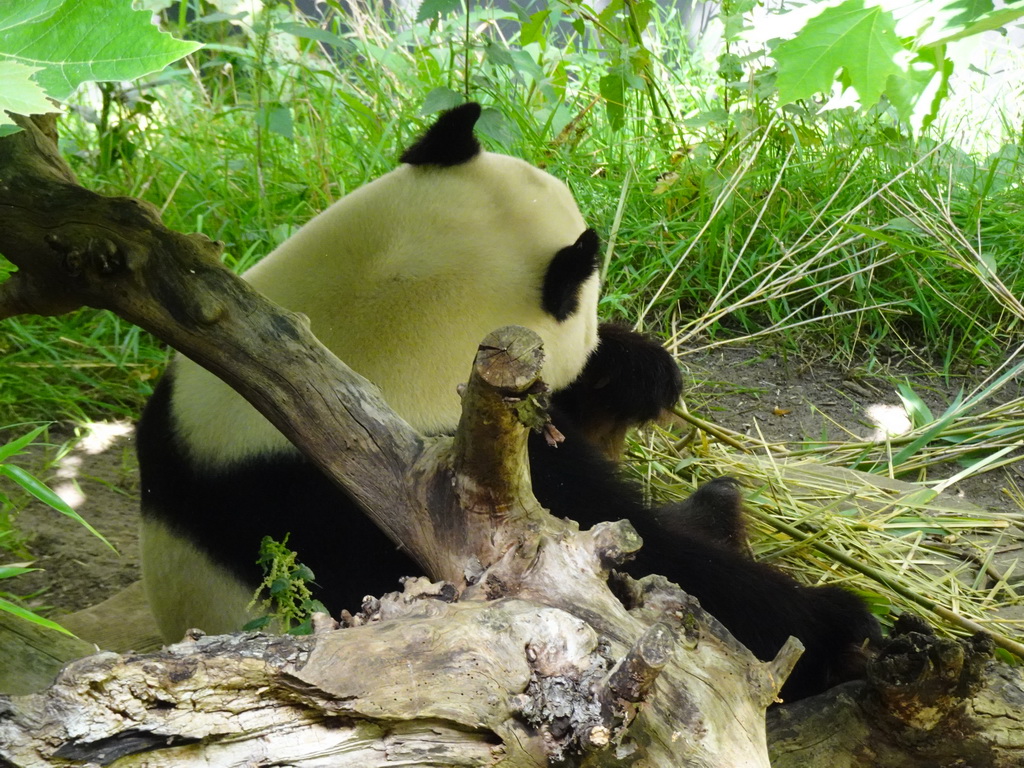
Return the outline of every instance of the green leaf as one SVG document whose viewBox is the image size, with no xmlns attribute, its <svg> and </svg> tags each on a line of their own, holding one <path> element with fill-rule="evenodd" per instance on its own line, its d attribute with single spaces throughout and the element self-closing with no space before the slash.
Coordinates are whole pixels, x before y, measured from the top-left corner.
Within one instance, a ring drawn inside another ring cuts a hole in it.
<svg viewBox="0 0 1024 768">
<path fill-rule="evenodd" d="M 0 4 L 0 32 L 28 23 L 36 23 L 43 22 L 55 13 L 66 0 L 8 0 Z"/>
<path fill-rule="evenodd" d="M 912 61 L 907 71 L 892 75 L 887 80 L 886 95 L 895 107 L 901 120 L 908 122 L 914 131 L 918 135 L 932 123 L 937 116 L 939 107 L 948 94 L 948 83 L 953 71 L 953 62 L 945 57 L 945 45 L 923 50 L 917 58 Z"/>
<path fill-rule="evenodd" d="M 998 192 L 1018 183 L 1020 178 L 1024 175 L 1024 147 L 1014 144 L 1004 144 L 1001 148 L 987 158 L 985 163 L 985 167 L 988 178 L 988 189 L 992 192 Z"/>
<path fill-rule="evenodd" d="M 76 637 L 71 632 L 60 625 L 33 612 L 3 598 L 0 598 L 0 611 L 5 611 L 25 620 L 42 627 L 57 631 L 72 637 Z"/>
<path fill-rule="evenodd" d="M 515 69 L 515 61 L 510 50 L 500 42 L 488 39 L 484 43 L 485 52 L 487 59 L 496 65 L 505 66 Z"/>
<path fill-rule="evenodd" d="M 19 115 L 40 114 L 55 111 L 53 104 L 46 99 L 46 94 L 32 79 L 32 75 L 42 69 L 38 67 L 30 67 L 11 60 L 0 60 L 0 81 L 4 84 L 0 92 L 0 125 L 14 125 L 13 120 L 5 114 L 4 109 Z"/>
<path fill-rule="evenodd" d="M 116 552 L 116 550 L 108 540 L 94 528 L 61 498 L 43 483 L 25 470 L 16 466 L 7 464 L 0 466 L 0 474 L 8 477 L 33 496 L 57 511 L 74 520 L 82 525 L 111 549 Z"/>
<path fill-rule="evenodd" d="M 248 622 L 242 627 L 242 631 L 253 631 L 265 628 L 272 622 L 272 616 L 264 616 L 252 620 Z"/>
<path fill-rule="evenodd" d="M 302 39 L 309 39 L 325 43 L 335 47 L 348 50 L 353 47 L 349 41 L 328 30 L 296 22 L 286 22 L 275 25 L 275 29 L 292 35 Z"/>
<path fill-rule="evenodd" d="M 416 22 L 422 22 L 442 16 L 449 15 L 462 9 L 462 0 L 423 0 L 418 10 L 416 18 Z"/>
<path fill-rule="evenodd" d="M 148 11 L 135 11 L 123 0 L 67 0 L 57 5 L 51 0 L 6 0 L 0 6 L 0 59 L 39 69 L 32 78 L 53 99 L 64 100 L 84 81 L 131 80 L 157 71 L 200 47 L 198 43 L 178 40 L 156 28 Z"/>
<path fill-rule="evenodd" d="M 719 13 L 719 19 L 723 26 L 722 36 L 726 42 L 736 42 L 742 33 L 750 27 L 749 13 L 759 4 L 754 0 L 733 0 L 733 2 L 723 4 Z"/>
<path fill-rule="evenodd" d="M 495 141 L 502 146 L 510 146 L 518 137 L 518 132 L 499 110 L 492 108 L 484 108 L 476 125 L 476 129 L 481 134 Z"/>
<path fill-rule="evenodd" d="M 995 255 L 987 251 L 978 253 L 978 257 L 985 269 L 992 278 L 997 278 L 997 273 L 998 263 Z"/>
<path fill-rule="evenodd" d="M 988 14 L 994 10 L 994 4 L 992 0 L 947 0 L 942 9 L 956 14 L 950 18 L 947 23 L 951 27 L 955 25 L 969 25 L 979 18 Z"/>
<path fill-rule="evenodd" d="M 303 608 L 311 614 L 317 612 L 330 614 L 330 612 L 320 600 L 312 599 L 303 604 Z"/>
<path fill-rule="evenodd" d="M 633 16 L 636 25 L 636 29 L 641 30 L 646 29 L 651 19 L 653 3 L 648 0 L 635 0 L 629 4 L 628 9 Z"/>
<path fill-rule="evenodd" d="M 0 579 L 5 579 L 31 572 L 37 571 L 41 570 L 39 568 L 16 566 L 0 566 Z"/>
<path fill-rule="evenodd" d="M 930 258 L 937 258 L 939 254 L 937 250 L 920 245 L 909 240 L 885 234 L 877 230 L 846 222 L 840 223 L 844 229 L 848 229 L 879 241 L 887 243 L 898 249 L 903 249 L 921 254 Z M 900 219 L 896 219 L 884 225 L 888 229 L 901 231 Z M 914 228 L 913 225 L 902 227 L 902 231 L 910 231 L 916 234 L 922 234 L 919 228 Z"/>
<path fill-rule="evenodd" d="M 603 10 L 600 11 L 599 16 L 600 22 L 606 26 L 615 26 L 616 22 L 615 17 L 625 9 L 624 0 L 610 0 Z"/>
<path fill-rule="evenodd" d="M 925 46 L 939 46 L 1003 27 L 1024 16 L 1024 0 L 1006 3 L 1000 8 L 991 10 L 987 13 L 976 15 L 985 5 L 970 4 L 970 0 L 955 0 L 947 3 L 946 8 L 956 7 L 964 10 L 947 24 L 946 35 L 934 40 L 922 41 Z"/>
<path fill-rule="evenodd" d="M 610 125 L 614 131 L 621 130 L 625 123 L 625 92 L 626 84 L 624 74 L 619 70 L 615 70 L 601 77 L 599 83 L 599 91 L 605 103 Z"/>
<path fill-rule="evenodd" d="M 442 86 L 434 89 L 429 92 L 424 99 L 423 105 L 417 113 L 421 116 L 425 116 L 453 108 L 462 104 L 465 100 L 461 94 L 451 89 Z"/>
<path fill-rule="evenodd" d="M 892 459 L 892 465 L 897 467 L 914 455 L 923 447 L 939 436 L 955 418 L 958 410 L 962 403 L 959 394 L 954 402 L 938 420 L 931 424 L 929 428 L 915 439 L 903 447 Z M 911 391 L 909 384 L 899 386 L 901 397 L 916 428 L 932 417 L 930 411 L 916 394 Z M 908 400 L 904 397 L 904 393 L 910 393 L 918 402 L 908 405 Z M 924 410 L 911 411 L 910 407 L 919 408 L 918 403 Z M 908 496 L 903 502 L 911 507 Z M 923 419 L 919 424 L 918 418 Z"/>
<path fill-rule="evenodd" d="M 291 110 L 288 106 L 281 104 L 263 104 L 257 116 L 259 123 L 263 129 L 282 136 L 290 140 L 294 140 L 294 128 Z"/>
<path fill-rule="evenodd" d="M 898 386 L 898 393 L 903 403 L 905 409 L 914 427 L 920 427 L 931 423 L 935 420 L 934 416 L 927 405 L 923 400 L 913 389 L 908 381 L 903 381 Z"/>
<path fill-rule="evenodd" d="M 925 233 L 918 224 L 905 217 L 896 217 L 884 223 L 882 227 L 887 230 L 902 232 L 918 236 L 925 236 Z M 903 241 L 897 241 L 893 240 L 892 242 L 899 242 L 901 246 Z"/>
<path fill-rule="evenodd" d="M 286 634 L 294 636 L 299 636 L 310 635 L 313 631 L 311 618 L 307 618 L 300 623 L 288 630 Z"/>
<path fill-rule="evenodd" d="M 48 425 L 43 425 L 16 439 L 0 447 L 0 463 L 19 453 L 30 444 L 45 430 Z"/>
<path fill-rule="evenodd" d="M 522 24 L 519 37 L 519 41 L 520 45 L 524 46 L 542 39 L 544 23 L 551 14 L 551 9 L 544 9 L 529 16 L 529 20 Z"/>
<path fill-rule="evenodd" d="M 904 69 L 896 62 L 896 55 L 904 50 L 895 32 L 895 24 L 892 14 L 878 7 L 865 8 L 863 0 L 847 0 L 839 6 L 827 9 L 809 21 L 795 37 L 780 44 L 773 52 L 778 68 L 779 103 L 788 103 L 830 91 L 838 73 L 842 71 L 858 94 L 863 107 L 870 106 L 878 101 L 890 76 L 902 73 Z"/>
</svg>

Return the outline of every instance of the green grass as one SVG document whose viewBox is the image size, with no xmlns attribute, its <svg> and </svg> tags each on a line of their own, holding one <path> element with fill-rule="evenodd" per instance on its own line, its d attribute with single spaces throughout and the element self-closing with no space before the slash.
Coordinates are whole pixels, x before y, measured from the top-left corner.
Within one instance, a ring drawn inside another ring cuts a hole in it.
<svg viewBox="0 0 1024 768">
<path fill-rule="evenodd" d="M 244 269 L 334 200 L 392 167 L 399 151 L 425 122 L 417 113 L 435 89 L 462 89 L 505 116 L 491 131 L 490 146 L 522 156 L 567 179 L 592 225 L 614 239 L 603 309 L 665 335 L 672 329 L 682 350 L 743 336 L 797 351 L 811 332 L 830 347 L 825 354 L 850 362 L 884 346 L 924 348 L 948 371 L 997 361 L 1020 334 L 1020 322 L 980 276 L 964 265 L 964 244 L 976 246 L 1011 296 L 1024 294 L 1024 267 L 1019 257 L 1024 191 L 1017 183 L 1020 157 L 1007 155 L 997 164 L 934 141 L 915 142 L 877 115 L 867 119 L 842 110 L 816 119 L 796 110 L 775 114 L 768 99 L 740 102 L 727 120 L 713 99 L 715 78 L 701 62 L 680 56 L 682 31 L 676 18 L 657 19 L 659 39 L 648 43 L 652 88 L 627 93 L 622 130 L 614 130 L 597 95 L 595 78 L 615 59 L 607 41 L 630 38 L 624 27 L 605 29 L 602 47 L 587 47 L 596 37 L 572 34 L 561 47 L 541 31 L 526 48 L 535 69 L 508 63 L 485 43 L 509 43 L 493 24 L 495 13 L 477 9 L 467 41 L 462 18 L 391 34 L 384 19 L 371 12 L 346 36 L 338 61 L 322 55 L 315 43 L 281 30 L 293 20 L 278 13 L 230 35 L 226 24 L 197 24 L 183 31 L 212 43 L 184 65 L 160 76 L 133 107 L 121 104 L 107 87 L 105 132 L 73 116 L 63 122 L 62 140 L 83 183 L 101 191 L 142 197 L 158 205 L 172 228 L 203 232 L 226 243 L 226 262 Z M 132 413 L 164 357 L 157 344 L 104 316 L 84 313 L 76 318 L 4 324 L 0 341 L 11 365 L 1 369 L 0 424 L 18 416 L 66 418 L 86 414 Z M 55 374 L 48 367 L 60 361 L 73 363 Z"/>
<path fill-rule="evenodd" d="M 19 317 L 6 320 L 0 326 L 0 425 L 65 420 L 78 422 L 106 418 L 135 418 L 167 358 L 167 353 L 155 340 L 135 327 L 109 313 L 84 310 L 69 316 L 58 318 Z"/>
</svg>

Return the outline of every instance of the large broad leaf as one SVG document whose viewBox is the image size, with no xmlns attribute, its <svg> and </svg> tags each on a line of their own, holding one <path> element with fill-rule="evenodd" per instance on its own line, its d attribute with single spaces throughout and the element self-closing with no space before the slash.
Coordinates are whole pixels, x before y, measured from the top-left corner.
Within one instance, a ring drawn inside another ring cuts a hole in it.
<svg viewBox="0 0 1024 768">
<path fill-rule="evenodd" d="M 903 69 L 895 57 L 905 50 L 895 32 L 895 23 L 892 14 L 878 7 L 865 7 L 864 0 L 848 0 L 837 7 L 829 8 L 810 20 L 796 37 L 781 44 L 772 52 L 778 67 L 777 83 L 780 103 L 788 103 L 830 91 L 838 71 L 843 70 L 845 78 L 858 94 L 863 106 L 869 106 L 878 101 L 890 76 L 902 74 Z"/>
<path fill-rule="evenodd" d="M 4 84 L 0 99 L 0 109 L 6 109 L 18 114 L 40 114 L 51 110 L 52 106 L 41 87 L 32 80 L 32 75 L 40 69 L 33 67 L 29 67 L 14 61 L 0 60 L 0 81 Z M 0 124 L 14 124 L 7 116 L 0 112 Z"/>
<path fill-rule="evenodd" d="M 9 29 L 28 23 L 44 21 L 56 12 L 67 0 L 11 0 L 0 4 L 0 32 L 5 32 Z"/>
<path fill-rule="evenodd" d="M 1000 8 L 994 8 L 990 0 L 947 0 L 941 9 L 950 13 L 950 18 L 942 19 L 922 36 L 921 42 L 922 46 L 940 46 L 988 31 L 1001 28 L 1021 18 L 1024 14 L 1024 0 L 1018 0 L 1002 3 Z"/>
<path fill-rule="evenodd" d="M 463 7 L 462 0 L 423 0 L 420 5 L 417 13 L 416 22 L 422 22 L 437 18 L 439 16 L 446 16 L 454 13 Z"/>
<path fill-rule="evenodd" d="M 4 0 L 0 4 L 0 62 L 13 62 L 39 70 L 31 77 L 52 99 L 63 100 L 84 81 L 130 80 L 155 72 L 198 48 L 198 43 L 178 40 L 152 26 L 150 12 L 133 10 L 128 0 Z M 18 110 L 9 102 L 6 83 L 0 91 L 0 109 Z"/>
<path fill-rule="evenodd" d="M 923 48 L 911 63 L 907 71 L 890 77 L 886 89 L 886 95 L 896 109 L 901 120 L 907 121 L 918 135 L 936 119 L 941 104 L 948 94 L 950 78 L 953 72 L 953 62 L 945 56 L 945 46 Z"/>
</svg>

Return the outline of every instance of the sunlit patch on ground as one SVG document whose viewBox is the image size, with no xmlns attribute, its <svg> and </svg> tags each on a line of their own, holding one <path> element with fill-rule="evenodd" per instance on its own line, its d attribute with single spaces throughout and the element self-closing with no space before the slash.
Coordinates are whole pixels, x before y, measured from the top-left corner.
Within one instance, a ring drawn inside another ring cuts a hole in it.
<svg viewBox="0 0 1024 768">
<path fill-rule="evenodd" d="M 86 496 L 78 482 L 85 456 L 96 456 L 112 448 L 116 442 L 130 435 L 133 429 L 131 423 L 126 421 L 88 422 L 81 427 L 83 436 L 77 441 L 68 453 L 57 461 L 51 487 L 61 498 L 73 508 L 77 509 L 85 502 Z"/>
<path fill-rule="evenodd" d="M 877 442 L 883 442 L 887 439 L 900 436 L 909 433 L 912 428 L 911 420 L 903 406 L 875 403 L 866 407 L 864 412 L 866 417 L 874 427 L 873 431 L 867 438 Z"/>
</svg>

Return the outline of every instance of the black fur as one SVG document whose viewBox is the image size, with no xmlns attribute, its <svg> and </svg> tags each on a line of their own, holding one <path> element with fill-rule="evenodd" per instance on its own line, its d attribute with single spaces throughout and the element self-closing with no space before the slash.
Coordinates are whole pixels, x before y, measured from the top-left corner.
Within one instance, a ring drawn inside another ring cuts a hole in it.
<svg viewBox="0 0 1024 768">
<path fill-rule="evenodd" d="M 542 308 L 561 322 L 575 313 L 578 307 L 580 287 L 596 271 L 598 263 L 597 258 L 599 240 L 593 229 L 587 229 L 580 236 L 575 243 L 560 250 L 552 260 L 545 275 L 542 291 Z"/>
<path fill-rule="evenodd" d="M 481 106 L 475 103 L 466 103 L 442 113 L 427 131 L 401 155 L 400 161 L 411 165 L 447 167 L 463 164 L 476 156 L 480 151 L 480 145 L 474 134 L 473 129 L 481 114 Z"/>
<path fill-rule="evenodd" d="M 137 448 L 140 470 L 143 514 L 156 517 L 207 552 L 213 560 L 230 569 L 241 580 L 256 587 L 260 574 L 255 564 L 261 539 L 268 535 L 280 540 L 290 532 L 288 544 L 314 572 L 320 596 L 329 607 L 358 609 L 364 595 L 399 589 L 398 577 L 419 572 L 406 555 L 401 554 L 352 501 L 310 463 L 292 453 L 264 457 L 225 467 L 202 466 L 190 460 L 176 435 L 170 411 L 170 399 L 173 388 L 173 368 L 167 371 L 144 410 L 137 432 Z"/>
<path fill-rule="evenodd" d="M 530 462 L 535 496 L 555 515 L 574 518 L 584 529 L 604 520 L 629 519 L 644 540 L 644 546 L 624 571 L 638 578 L 653 573 L 662 574 L 693 596 L 760 660 L 771 660 L 791 634 L 798 637 L 807 648 L 780 695 L 790 701 L 818 693 L 836 684 L 862 675 L 863 656 L 858 652 L 865 640 L 878 641 L 878 625 L 861 600 L 840 587 L 807 587 L 767 564 L 757 562 L 748 557 L 738 490 L 732 480 L 716 480 L 698 489 L 691 502 L 655 510 L 644 506 L 640 490 L 622 478 L 614 464 L 588 443 L 570 421 L 556 413 L 553 420 L 567 439 L 557 447 L 550 447 L 541 436 L 530 435 Z M 680 520 L 671 520 L 673 508 L 680 514 Z"/>
<path fill-rule="evenodd" d="M 580 428 L 591 443 L 601 448 L 609 458 L 618 459 L 622 451 L 626 433 L 632 427 L 655 420 L 678 401 L 682 391 L 682 379 L 676 362 L 659 343 L 620 324 L 603 322 L 598 328 L 599 344 L 588 359 L 585 369 L 570 386 L 554 395 L 556 406 Z"/>
<path fill-rule="evenodd" d="M 738 482 L 732 477 L 719 477 L 704 484 L 688 497 L 680 502 L 666 505 L 652 511 L 651 520 L 655 527 L 671 535 L 699 534 L 742 554 L 750 555 L 750 548 L 746 533 L 745 519 L 742 510 L 742 498 Z"/>
</svg>

